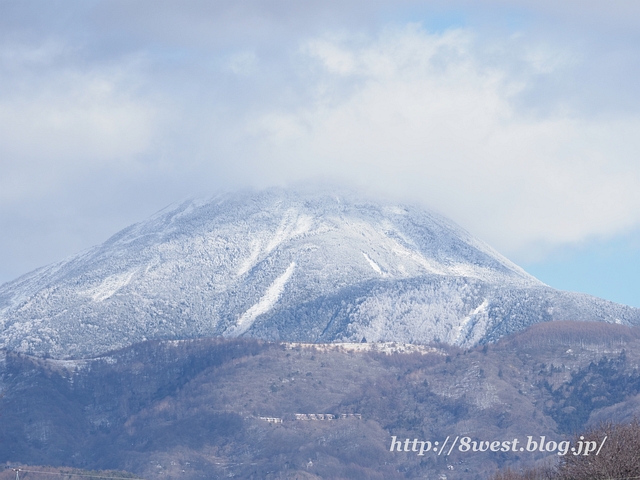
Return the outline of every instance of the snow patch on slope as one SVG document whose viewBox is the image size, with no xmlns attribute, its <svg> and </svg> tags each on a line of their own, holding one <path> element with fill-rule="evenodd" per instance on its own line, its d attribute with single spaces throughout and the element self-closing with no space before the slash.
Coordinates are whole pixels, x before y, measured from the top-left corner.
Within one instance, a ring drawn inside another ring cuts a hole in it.
<svg viewBox="0 0 640 480">
<path fill-rule="evenodd" d="M 238 277 L 242 276 L 258 264 L 261 258 L 269 254 L 279 246 L 295 238 L 303 235 L 309 232 L 313 225 L 313 217 L 304 214 L 300 215 L 296 209 L 291 208 L 286 211 L 276 231 L 270 238 L 264 239 L 255 238 L 251 242 L 251 250 L 249 255 L 241 264 L 236 273 Z"/>
<path fill-rule="evenodd" d="M 225 336 L 237 337 L 246 332 L 251 326 L 258 316 L 267 312 L 276 304 L 282 293 L 286 284 L 292 275 L 296 265 L 293 261 L 282 275 L 281 275 L 271 284 L 262 298 L 242 315 L 235 326 L 228 331 Z"/>
<path fill-rule="evenodd" d="M 481 304 L 462 320 L 460 324 L 454 328 L 452 344 L 461 346 L 470 343 L 468 337 L 470 332 L 476 324 L 479 317 L 487 315 L 487 309 L 489 302 L 486 298 Z M 480 336 L 484 333 L 484 329 L 480 334 Z M 470 326 L 470 322 L 472 322 Z"/>
<path fill-rule="evenodd" d="M 101 302 L 111 297 L 119 290 L 130 283 L 136 271 L 132 271 L 121 274 L 111 275 L 103 280 L 101 284 L 94 288 L 85 291 L 84 293 L 92 298 L 96 302 Z"/>
<path fill-rule="evenodd" d="M 407 249 L 394 239 L 390 239 L 393 245 L 392 250 L 393 253 L 400 257 L 406 258 L 418 265 L 419 265 L 424 269 L 426 273 L 441 275 L 445 275 L 445 272 L 437 262 L 428 260 L 418 252 Z"/>
<path fill-rule="evenodd" d="M 275 234 L 266 247 L 266 252 L 268 253 L 275 249 L 279 245 L 295 237 L 302 235 L 310 230 L 312 225 L 312 217 L 307 215 L 298 215 L 298 212 L 292 208 L 287 210 L 284 217 Z"/>
<path fill-rule="evenodd" d="M 384 276 L 384 274 L 379 265 L 372 260 L 365 252 L 361 252 L 364 257 L 372 268 L 375 271 L 379 274 L 383 276 Z"/>
<path fill-rule="evenodd" d="M 261 246 L 259 240 L 253 240 L 251 243 L 251 251 L 250 255 L 241 265 L 237 272 L 237 276 L 241 276 L 250 270 L 256 264 L 261 251 Z"/>
</svg>

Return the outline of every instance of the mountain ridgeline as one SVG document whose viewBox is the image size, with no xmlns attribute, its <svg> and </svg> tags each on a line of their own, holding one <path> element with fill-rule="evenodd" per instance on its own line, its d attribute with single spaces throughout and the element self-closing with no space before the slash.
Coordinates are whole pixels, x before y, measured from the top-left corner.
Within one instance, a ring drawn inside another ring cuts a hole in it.
<svg viewBox="0 0 640 480">
<path fill-rule="evenodd" d="M 263 191 L 224 194 L 207 200 L 188 201 L 169 207 L 149 219 L 126 228 L 98 246 L 0 286 L 0 347 L 29 354 L 64 358 L 92 356 L 149 339 L 181 339 L 218 336 L 315 343 L 348 342 L 384 342 L 427 343 L 435 341 L 465 347 L 491 342 L 536 323 L 557 320 L 582 320 L 635 325 L 640 324 L 640 310 L 585 295 L 559 291 L 545 285 L 447 219 L 416 207 L 371 201 L 341 190 L 299 191 L 272 189 Z"/>
</svg>

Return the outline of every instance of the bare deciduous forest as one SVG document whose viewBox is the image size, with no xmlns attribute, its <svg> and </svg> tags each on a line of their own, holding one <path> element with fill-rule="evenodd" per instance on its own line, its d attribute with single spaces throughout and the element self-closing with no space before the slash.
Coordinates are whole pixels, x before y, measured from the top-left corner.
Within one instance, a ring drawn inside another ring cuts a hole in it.
<svg viewBox="0 0 640 480">
<path fill-rule="evenodd" d="M 637 423 L 632 423 L 640 400 L 640 336 L 635 328 L 599 324 L 554 322 L 540 325 L 492 344 L 466 349 L 436 345 L 419 353 L 386 353 L 265 342 L 247 339 L 206 339 L 145 343 L 89 360 L 50 360 L 4 352 L 0 373 L 3 396 L 0 400 L 0 460 L 8 469 L 15 465 L 122 471 L 145 478 L 373 478 L 388 479 L 446 475 L 448 479 L 585 478 L 583 460 L 548 452 L 494 451 L 418 455 L 415 451 L 390 451 L 391 438 L 441 442 L 447 437 L 464 436 L 481 441 L 499 441 L 543 435 L 554 441 L 570 440 L 582 432 L 597 436 L 603 427 L 612 435 L 597 459 L 608 476 L 614 467 L 628 468 L 616 455 L 637 442 Z M 588 468 L 596 468 L 590 455 Z M 598 428 L 603 421 L 615 422 Z"/>
</svg>

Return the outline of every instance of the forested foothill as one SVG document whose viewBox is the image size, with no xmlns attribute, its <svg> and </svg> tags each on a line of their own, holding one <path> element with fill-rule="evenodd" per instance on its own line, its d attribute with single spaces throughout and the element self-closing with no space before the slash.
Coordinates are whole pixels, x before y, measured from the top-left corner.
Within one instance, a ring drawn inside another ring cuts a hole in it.
<svg viewBox="0 0 640 480">
<path fill-rule="evenodd" d="M 145 342 L 110 354 L 83 360 L 52 360 L 3 351 L 0 358 L 0 464 L 127 471 L 144 478 L 425 478 L 444 476 L 448 479 L 526 478 L 527 472 L 563 468 L 565 473 L 582 467 L 570 463 L 573 457 L 544 452 L 492 451 L 443 454 L 390 451 L 391 437 L 436 441 L 461 436 L 490 441 L 543 436 L 556 441 L 569 440 L 608 421 L 629 425 L 640 405 L 640 329 L 592 322 L 547 322 L 489 344 L 466 350 L 438 344 L 420 353 L 386 353 L 237 339 L 207 338 L 193 340 Z M 614 458 L 611 450 L 602 449 L 598 461 Z"/>
<path fill-rule="evenodd" d="M 638 453 L 640 446 L 640 424 L 635 417 L 631 422 L 618 423 L 604 422 L 574 437 L 574 442 L 598 442 L 606 437 L 607 441 L 598 455 L 568 455 L 563 457 L 556 462 L 551 462 L 535 467 L 525 468 L 518 471 L 508 467 L 492 476 L 490 480 L 628 480 L 640 477 L 640 457 Z"/>
</svg>

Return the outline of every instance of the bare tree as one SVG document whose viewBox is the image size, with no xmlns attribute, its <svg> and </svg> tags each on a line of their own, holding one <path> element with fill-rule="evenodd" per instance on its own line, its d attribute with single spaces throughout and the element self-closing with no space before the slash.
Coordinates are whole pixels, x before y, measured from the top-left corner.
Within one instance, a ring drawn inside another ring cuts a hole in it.
<svg viewBox="0 0 640 480">
<path fill-rule="evenodd" d="M 556 467 L 540 467 L 517 472 L 508 468 L 498 472 L 492 476 L 490 480 L 627 480 L 640 478 L 640 422 L 635 418 L 631 423 L 625 424 L 603 423 L 580 434 L 576 435 L 572 443 L 576 450 L 562 457 Z"/>
<path fill-rule="evenodd" d="M 602 447 L 596 456 L 593 452 L 589 455 L 567 455 L 562 458 L 558 468 L 558 480 L 579 480 L 586 479 L 601 480 L 637 478 L 640 474 L 640 457 L 638 453 L 640 449 L 640 424 L 636 418 L 630 424 L 616 424 L 608 422 L 591 429 L 581 435 L 576 436 L 574 444 L 580 441 L 585 442 L 597 442 L 597 445 Z"/>
<path fill-rule="evenodd" d="M 555 469 L 551 467 L 537 467 L 518 472 L 514 471 L 509 468 L 505 470 L 498 472 L 491 477 L 491 480 L 554 480 L 557 478 Z"/>
</svg>

